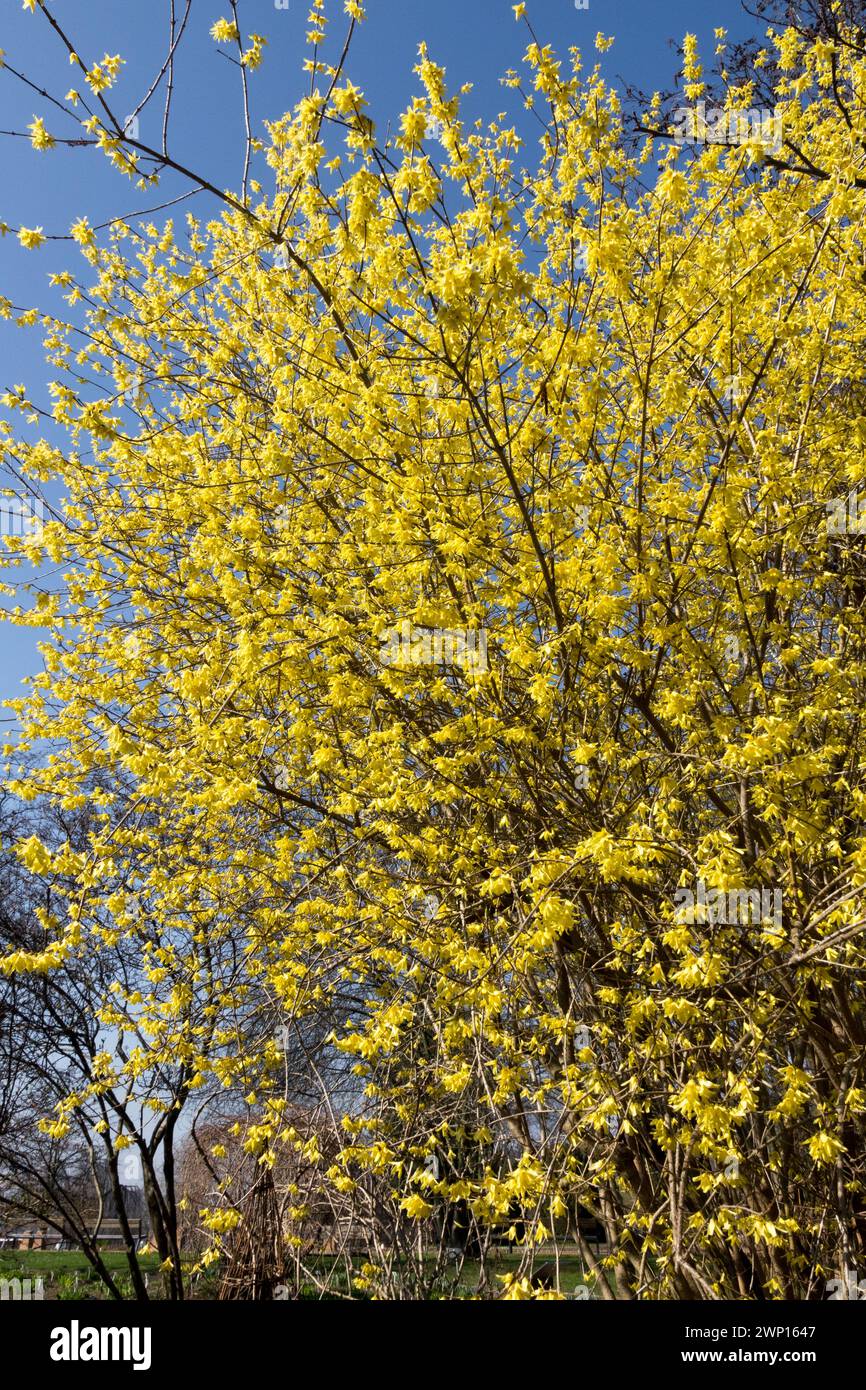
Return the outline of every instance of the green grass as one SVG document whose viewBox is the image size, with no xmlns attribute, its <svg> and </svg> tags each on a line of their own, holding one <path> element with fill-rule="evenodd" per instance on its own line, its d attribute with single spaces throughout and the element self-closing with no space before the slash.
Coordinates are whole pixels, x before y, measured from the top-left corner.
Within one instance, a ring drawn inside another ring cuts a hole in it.
<svg viewBox="0 0 866 1390">
<path fill-rule="evenodd" d="M 565 1293 L 572 1293 L 579 1285 L 588 1284 L 592 1288 L 592 1280 L 585 1276 L 582 1262 L 578 1256 L 561 1255 L 559 1261 L 559 1289 Z M 498 1252 L 487 1259 L 485 1268 L 489 1287 L 500 1287 L 504 1289 L 504 1284 L 496 1276 L 516 1272 L 521 1262 L 520 1252 Z M 480 1262 L 467 1260 L 462 1266 L 454 1291 L 465 1297 L 476 1290 L 481 1276 Z M 535 1262 L 535 1269 L 549 1261 L 547 1257 L 538 1257 Z"/>
<path fill-rule="evenodd" d="M 38 1274 L 61 1274 L 81 1272 L 89 1272 L 91 1267 L 84 1253 L 79 1251 L 2 1250 L 0 1254 L 0 1277 L 6 1278 L 19 1277 L 25 1278 Z M 123 1251 L 102 1251 L 103 1262 L 109 1271 L 128 1271 L 127 1257 Z M 139 1265 L 143 1270 L 152 1271 L 157 1270 L 160 1262 L 157 1254 L 146 1253 L 138 1256 Z"/>
<path fill-rule="evenodd" d="M 86 1299 L 109 1299 L 109 1292 L 92 1268 L 82 1251 L 36 1251 L 0 1250 L 0 1279 L 19 1279 L 23 1281 L 41 1278 L 43 1282 L 42 1297 L 48 1300 L 71 1301 Z M 102 1251 L 102 1257 L 124 1299 L 133 1299 L 133 1285 L 126 1256 L 123 1251 Z M 150 1275 L 150 1291 L 152 1297 L 159 1297 L 159 1276 L 154 1280 L 154 1274 L 159 1268 L 159 1256 L 149 1253 L 138 1255 L 140 1268 Z"/>
<path fill-rule="evenodd" d="M 480 1261 L 466 1259 L 457 1273 L 457 1266 L 448 1266 L 440 1273 L 437 1286 L 431 1296 L 437 1300 L 450 1297 L 461 1298 L 470 1297 L 479 1291 L 482 1269 Z M 484 1266 L 486 1277 L 485 1297 L 504 1290 L 504 1284 L 497 1276 L 516 1272 L 522 1260 L 522 1251 L 497 1250 L 489 1255 Z M 593 1297 L 593 1278 L 584 1274 L 583 1263 L 578 1255 L 561 1255 L 559 1261 L 559 1290 L 570 1295 L 581 1285 L 588 1286 L 589 1296 Z M 333 1294 L 346 1296 L 348 1286 L 344 1268 L 341 1261 L 330 1273 L 329 1285 Z M 312 1283 L 301 1286 L 301 1299 L 316 1299 L 328 1296 L 320 1293 Z M 549 1262 L 553 1256 L 543 1253 L 536 1253 L 535 1268 Z M 319 1267 L 324 1275 L 334 1261 L 332 1257 L 322 1256 Z M 356 1268 L 363 1262 L 355 1260 Z"/>
<path fill-rule="evenodd" d="M 31 1279 L 43 1277 L 46 1298 L 69 1300 L 85 1297 L 108 1298 L 108 1293 L 81 1251 L 30 1251 L 0 1250 L 0 1279 Z M 433 1299 L 470 1297 L 478 1291 L 481 1274 L 480 1261 L 466 1260 L 457 1275 L 456 1265 L 448 1267 L 441 1273 Z M 488 1296 L 505 1287 L 497 1275 L 516 1272 L 521 1260 L 521 1251 L 496 1250 L 489 1255 L 485 1266 Z M 579 1256 L 567 1254 L 559 1256 L 560 1291 L 571 1294 L 581 1284 L 587 1283 L 592 1291 L 592 1280 L 585 1277 Z M 344 1266 L 333 1257 L 321 1256 L 318 1266 L 326 1283 L 330 1283 L 332 1295 L 345 1296 L 349 1291 Z M 104 1263 L 114 1276 L 125 1297 L 133 1297 L 126 1256 L 121 1250 L 102 1251 Z M 138 1255 L 139 1267 L 150 1274 L 151 1297 L 159 1297 L 159 1281 L 153 1278 L 159 1268 L 159 1255 L 148 1253 Z M 196 1298 L 214 1298 L 219 1280 L 217 1269 L 207 1271 L 211 1277 L 201 1280 L 192 1296 Z M 325 1298 L 311 1282 L 301 1288 L 300 1297 L 306 1300 Z M 536 1267 L 548 1261 L 549 1255 L 537 1254 Z"/>
</svg>

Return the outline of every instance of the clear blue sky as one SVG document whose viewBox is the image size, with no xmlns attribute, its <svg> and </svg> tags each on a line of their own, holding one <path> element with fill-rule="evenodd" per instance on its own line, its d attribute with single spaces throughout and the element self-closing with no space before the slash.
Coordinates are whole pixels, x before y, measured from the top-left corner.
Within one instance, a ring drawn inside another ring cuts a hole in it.
<svg viewBox="0 0 866 1390">
<path fill-rule="evenodd" d="M 364 90 L 381 131 L 421 89 L 413 70 L 419 41 L 427 42 L 432 57 L 445 66 L 451 91 L 469 81 L 475 85 L 464 111 L 488 117 L 500 110 L 518 111 L 518 101 L 497 82 L 507 68 L 518 67 L 528 38 L 524 25 L 515 23 L 510 0 L 367 0 L 368 19 L 358 32 L 349 71 L 353 81 Z M 737 0 L 589 0 L 588 10 L 576 10 L 574 0 L 528 0 L 527 13 L 539 38 L 563 52 L 572 44 L 583 48 L 586 67 L 596 60 L 592 41 L 599 30 L 617 40 L 602 62 L 606 76 L 652 89 L 672 87 L 678 61 L 670 41 L 696 31 L 706 62 L 712 58 L 714 26 L 725 25 L 734 39 L 753 30 Z M 93 223 L 151 205 L 186 189 L 171 178 L 149 199 L 109 169 L 104 158 L 87 149 L 58 149 L 38 156 L 26 140 L 3 136 L 0 219 L 13 226 L 42 226 L 46 234 L 62 234 L 83 213 Z M 238 187 L 243 162 L 237 70 L 223 57 L 208 33 L 213 21 L 230 13 L 226 0 L 193 0 L 190 25 L 178 58 L 170 153 L 220 187 Z M 88 63 L 118 52 L 127 59 L 113 104 L 124 116 L 137 106 L 158 71 L 166 49 L 168 0 L 52 0 L 52 10 Z M 240 0 L 239 15 L 244 36 L 256 30 L 270 39 L 264 62 L 252 80 L 253 119 L 257 127 L 291 107 L 306 88 L 302 69 L 308 2 L 290 0 L 288 9 L 277 9 L 275 0 Z M 19 0 L 0 0 L 0 42 L 9 62 L 41 86 L 61 95 L 80 81 L 43 16 L 24 13 Z M 67 308 L 47 286 L 47 274 L 68 267 L 80 271 L 82 260 L 69 242 L 51 243 L 37 252 L 25 252 L 11 236 L 0 242 L 0 291 L 18 305 Z M 0 389 L 23 381 L 37 404 L 48 404 L 39 333 L 0 321 Z M 0 131 L 23 131 L 37 113 L 56 137 L 79 133 L 37 93 L 0 71 Z M 36 633 L 4 625 L 0 632 L 0 700 L 22 693 L 22 679 L 40 666 Z M 162 116 L 161 90 L 140 117 L 142 139 L 159 144 Z M 342 42 L 346 19 L 332 0 L 331 43 Z"/>
</svg>

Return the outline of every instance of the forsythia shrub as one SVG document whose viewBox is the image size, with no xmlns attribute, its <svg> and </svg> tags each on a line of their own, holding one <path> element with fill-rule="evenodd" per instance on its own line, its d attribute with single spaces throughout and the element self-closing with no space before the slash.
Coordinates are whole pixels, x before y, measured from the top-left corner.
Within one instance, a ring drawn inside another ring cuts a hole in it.
<svg viewBox="0 0 866 1390">
<path fill-rule="evenodd" d="M 134 1089 L 142 1063 L 186 1066 L 190 1085 L 233 1092 L 262 1164 L 299 1145 L 345 1211 L 387 1210 L 391 1240 L 438 1242 L 458 1217 L 484 1241 L 510 1231 L 527 1254 L 507 1296 L 529 1296 L 532 1247 L 569 1228 L 580 1240 L 601 1297 L 822 1297 L 825 1280 L 866 1258 L 864 993 L 866 571 L 857 492 L 866 482 L 866 276 L 866 64 L 854 48 L 771 35 L 784 144 L 770 155 L 760 139 L 687 145 L 661 134 L 630 145 L 617 93 L 573 51 L 565 61 L 534 39 L 505 86 L 529 92 L 543 131 L 533 154 L 505 118 L 471 124 L 423 46 L 416 70 L 421 89 L 384 147 L 346 71 L 313 59 L 311 93 L 269 129 L 270 194 L 255 182 L 208 219 L 192 214 L 75 233 L 88 273 L 68 282 L 88 332 L 45 318 L 55 415 L 70 444 L 22 443 L 7 423 L 2 449 L 35 484 L 61 479 L 66 501 L 40 532 L 12 544 L 8 562 L 60 566 L 65 583 L 13 617 L 47 630 L 44 671 L 15 705 L 28 746 L 52 751 L 15 787 L 77 806 L 93 784 L 122 787 L 126 814 L 102 791 L 88 857 L 28 841 L 19 852 L 74 884 L 45 923 L 41 957 L 4 960 L 5 970 L 57 970 L 135 932 L 140 969 L 117 987 L 104 1024 L 141 1040 L 118 1070 Z M 276 1025 L 294 1028 L 329 1016 L 339 1146 L 321 1147 L 286 1121 Z M 124 172 L 143 177 L 142 155 L 117 136 L 99 105 L 87 129 Z M 359 1287 L 384 1291 L 381 1224 Z M 688 104 L 705 96 L 694 42 L 686 41 Z M 582 1233 L 584 1212 L 604 1224 L 607 1253 L 593 1256 Z M 8 415 L 32 409 L 24 389 L 6 396 Z M 731 110 L 750 106 L 749 89 L 729 89 Z"/>
</svg>

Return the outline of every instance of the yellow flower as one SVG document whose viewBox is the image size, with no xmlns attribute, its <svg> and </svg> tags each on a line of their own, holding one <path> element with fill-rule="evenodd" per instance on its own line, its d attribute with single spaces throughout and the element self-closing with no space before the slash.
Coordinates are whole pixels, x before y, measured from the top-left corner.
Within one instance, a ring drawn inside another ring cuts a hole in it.
<svg viewBox="0 0 866 1390">
<path fill-rule="evenodd" d="M 255 33 L 250 36 L 251 47 L 244 52 L 240 61 L 252 71 L 256 69 L 262 63 L 263 50 L 268 41 L 264 36 Z"/>
<path fill-rule="evenodd" d="M 688 184 L 683 173 L 677 170 L 669 169 L 659 178 L 656 188 L 657 193 L 663 201 L 669 201 L 673 206 L 681 207 L 687 204 L 689 196 Z"/>
<path fill-rule="evenodd" d="M 70 1131 L 71 1126 L 68 1120 L 64 1119 L 59 1119 L 54 1121 L 39 1121 L 39 1128 L 52 1138 L 57 1140 L 65 1138 Z"/>
<path fill-rule="evenodd" d="M 502 1296 L 503 1301 L 531 1301 L 533 1297 L 533 1289 L 529 1278 L 525 1276 L 519 1278 L 515 1274 L 497 1275 L 497 1277 L 505 1286 L 505 1291 Z"/>
<path fill-rule="evenodd" d="M 212 25 L 210 32 L 211 36 L 219 43 L 235 41 L 239 38 L 239 31 L 236 24 L 222 17 Z"/>
<path fill-rule="evenodd" d="M 119 55 L 110 55 L 106 53 L 99 64 L 94 65 L 92 69 L 86 74 L 86 80 L 92 91 L 97 94 L 110 88 L 113 84 L 124 61 Z"/>
<path fill-rule="evenodd" d="M 824 1131 L 820 1131 L 811 1137 L 808 1144 L 810 1155 L 816 1163 L 827 1164 L 833 1163 L 840 1153 L 844 1152 L 844 1147 L 839 1139 Z"/>
<path fill-rule="evenodd" d="M 349 81 L 344 87 L 335 89 L 332 94 L 332 99 L 335 109 L 341 114 L 349 114 L 363 104 L 360 91 Z"/>
<path fill-rule="evenodd" d="M 86 218 L 81 218 L 70 227 L 70 233 L 74 240 L 83 246 L 89 246 L 95 244 L 95 237 L 93 231 Z"/>
<path fill-rule="evenodd" d="M 200 1217 L 205 1227 L 219 1234 L 225 1234 L 238 1226 L 241 1220 L 240 1214 L 237 1210 L 228 1208 L 214 1210 L 210 1209 L 201 1209 Z"/>
<path fill-rule="evenodd" d="M 50 870 L 52 863 L 51 852 L 35 834 L 17 845 L 17 854 L 20 862 L 34 874 L 45 874 Z"/>
<path fill-rule="evenodd" d="M 42 227 L 31 229 L 23 227 L 19 229 L 18 236 L 21 245 L 27 249 L 38 249 L 43 245 L 46 239 L 43 233 Z"/>
<path fill-rule="evenodd" d="M 417 1194 L 413 1194 L 402 1200 L 400 1204 L 402 1209 L 410 1216 L 416 1219 L 420 1219 L 429 1216 L 432 1211 L 432 1206 Z"/>
<path fill-rule="evenodd" d="M 34 117 L 33 122 L 27 127 L 31 132 L 31 140 L 34 148 L 41 151 L 53 148 L 56 143 L 54 137 L 50 135 L 45 126 L 43 120 L 39 117 Z"/>
</svg>

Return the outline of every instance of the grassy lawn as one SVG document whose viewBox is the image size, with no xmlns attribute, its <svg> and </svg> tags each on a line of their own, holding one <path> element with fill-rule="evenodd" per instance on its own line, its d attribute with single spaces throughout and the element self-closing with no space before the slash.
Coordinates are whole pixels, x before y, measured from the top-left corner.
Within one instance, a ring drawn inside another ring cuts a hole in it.
<svg viewBox="0 0 866 1390">
<path fill-rule="evenodd" d="M 459 1269 L 455 1265 L 440 1273 L 439 1287 L 432 1297 L 439 1299 L 451 1296 L 461 1298 L 469 1297 L 478 1291 L 482 1270 L 481 1262 L 467 1259 Z M 489 1255 L 484 1266 L 487 1282 L 486 1295 L 505 1288 L 498 1276 L 517 1272 L 522 1256 L 520 1251 L 498 1250 Z M 559 1287 L 561 1292 L 572 1295 L 581 1285 L 589 1287 L 587 1297 L 594 1297 L 592 1276 L 585 1276 L 581 1259 L 577 1254 L 565 1254 L 559 1258 Z M 344 1267 L 341 1262 L 331 1274 L 330 1282 L 334 1293 L 345 1295 L 348 1289 Z M 313 1284 L 309 1283 L 302 1288 L 301 1298 L 314 1299 L 321 1296 Z M 536 1256 L 535 1269 L 552 1261 L 551 1255 L 541 1254 Z M 322 1257 L 321 1267 L 324 1273 L 330 1262 L 329 1257 Z"/>
<path fill-rule="evenodd" d="M 47 1300 L 73 1300 L 108 1297 L 108 1292 L 91 1268 L 84 1254 L 79 1251 L 36 1251 L 0 1250 L 0 1279 L 43 1280 L 43 1297 Z M 102 1257 L 107 1268 L 115 1275 L 118 1286 L 126 1297 L 131 1298 L 133 1291 L 126 1257 L 123 1252 L 105 1250 Z M 141 1254 L 139 1258 L 140 1267 L 149 1274 L 152 1294 L 158 1297 L 158 1279 L 159 1257 L 154 1254 Z"/>
<path fill-rule="evenodd" d="M 108 1298 L 107 1292 L 80 1251 L 28 1251 L 0 1250 L 0 1279 L 43 1279 L 45 1299 L 73 1300 L 87 1298 Z M 434 1298 L 469 1297 L 478 1290 L 482 1267 L 478 1261 L 466 1260 L 458 1274 L 456 1266 L 442 1274 Z M 486 1260 L 487 1292 L 504 1287 L 496 1276 L 516 1272 L 521 1260 L 520 1251 L 495 1251 Z M 582 1263 L 577 1255 L 566 1254 L 559 1257 L 560 1291 L 570 1294 L 586 1282 L 592 1296 L 592 1282 L 584 1278 Z M 132 1288 L 125 1253 L 114 1250 L 102 1252 L 105 1265 L 116 1276 L 118 1284 L 126 1297 L 132 1297 Z M 334 1263 L 332 1256 L 321 1256 L 322 1276 L 329 1274 L 333 1294 L 345 1296 L 348 1291 L 346 1275 L 341 1263 L 337 1269 L 328 1268 Z M 149 1290 L 152 1297 L 160 1297 L 159 1256 L 151 1253 L 139 1255 L 140 1267 L 149 1274 Z M 210 1298 L 215 1297 L 218 1275 L 215 1268 L 192 1296 Z M 322 1296 L 313 1283 L 302 1288 L 301 1298 L 316 1299 Z M 549 1256 L 536 1257 L 536 1268 L 548 1262 Z"/>
<path fill-rule="evenodd" d="M 593 1282 L 585 1277 L 581 1259 L 575 1255 L 561 1255 L 559 1261 L 559 1289 L 565 1293 L 573 1293 L 578 1286 L 588 1284 L 591 1292 Z M 505 1287 L 497 1277 L 510 1273 L 516 1273 L 521 1263 L 521 1254 L 517 1252 L 497 1252 L 487 1259 L 485 1267 L 489 1286 Z M 481 1275 L 480 1262 L 467 1260 L 462 1267 L 454 1287 L 454 1292 L 462 1297 L 476 1291 Z M 535 1260 L 536 1271 L 541 1265 L 554 1262 L 544 1256 Z"/>
<path fill-rule="evenodd" d="M 0 1252 L 0 1278 L 20 1277 L 24 1278 L 42 1274 L 59 1274 L 89 1271 L 90 1267 L 85 1255 L 80 1251 L 32 1251 L 6 1250 Z M 107 1268 L 112 1271 L 125 1271 L 128 1267 L 125 1253 L 121 1251 L 103 1251 L 102 1258 Z M 155 1254 L 141 1254 L 138 1258 L 142 1268 L 149 1271 L 158 1269 L 159 1257 Z"/>
</svg>

